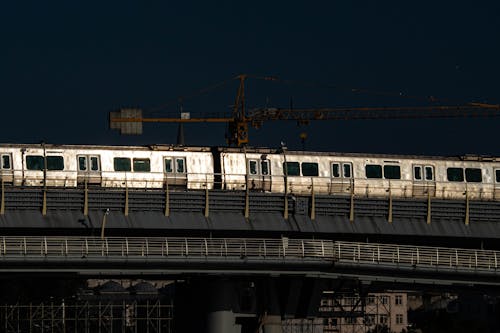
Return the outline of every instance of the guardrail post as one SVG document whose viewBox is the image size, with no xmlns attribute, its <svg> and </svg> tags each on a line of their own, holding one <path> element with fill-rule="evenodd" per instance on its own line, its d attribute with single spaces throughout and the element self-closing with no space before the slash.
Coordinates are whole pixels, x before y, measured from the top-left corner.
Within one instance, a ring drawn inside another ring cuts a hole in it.
<svg viewBox="0 0 500 333">
<path fill-rule="evenodd" d="M 128 182 L 126 182 L 125 193 L 125 204 L 124 215 L 127 216 L 128 216 L 129 210 L 129 195 L 128 186 Z"/>
<path fill-rule="evenodd" d="M 427 201 L 427 224 L 431 224 L 431 197 L 429 189 L 427 189 L 428 196 Z"/>
<path fill-rule="evenodd" d="M 85 178 L 84 187 L 84 205 L 83 212 L 84 216 L 88 216 L 88 186 L 87 181 Z"/>
<path fill-rule="evenodd" d="M 287 193 L 285 190 L 284 201 L 284 219 L 287 220 L 288 220 L 289 215 L 288 210 L 288 198 Z"/>
<path fill-rule="evenodd" d="M 249 192 L 248 179 L 248 175 L 245 175 L 246 182 L 245 191 L 245 204 L 244 215 L 245 219 L 248 219 L 249 217 Z"/>
<path fill-rule="evenodd" d="M 208 186 L 205 186 L 206 189 L 205 194 L 205 209 L 204 214 L 205 218 L 208 218 L 209 216 L 209 193 Z"/>
<path fill-rule="evenodd" d="M 47 213 L 47 189 L 48 188 L 44 187 L 43 192 L 42 210 L 42 214 L 44 217 Z"/>
<path fill-rule="evenodd" d="M 392 194 L 391 187 L 389 184 L 389 201 L 388 222 L 391 223 L 393 222 L 393 207 Z"/>
<path fill-rule="evenodd" d="M 0 215 L 3 215 L 5 211 L 5 195 L 4 180 L 2 175 L 1 184 L 1 198 L 0 211 Z"/>
<path fill-rule="evenodd" d="M 354 192 L 352 186 L 351 187 L 350 205 L 350 211 L 349 220 L 350 222 L 354 222 Z"/>
<path fill-rule="evenodd" d="M 169 191 L 168 180 L 166 181 L 165 198 L 165 210 L 164 215 L 167 217 L 169 217 L 170 213 L 169 200 Z"/>
<path fill-rule="evenodd" d="M 465 220 L 465 225 L 468 226 L 469 224 L 469 199 L 468 192 L 467 189 L 465 195 L 466 203 Z"/>
<path fill-rule="evenodd" d="M 311 220 L 315 220 L 315 200 L 314 183 L 314 178 L 311 178 L 311 211 L 310 215 Z"/>
</svg>

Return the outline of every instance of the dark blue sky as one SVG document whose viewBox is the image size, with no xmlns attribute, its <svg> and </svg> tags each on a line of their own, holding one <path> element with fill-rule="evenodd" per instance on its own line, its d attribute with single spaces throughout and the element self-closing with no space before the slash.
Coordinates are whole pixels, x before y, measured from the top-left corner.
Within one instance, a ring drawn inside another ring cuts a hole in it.
<svg viewBox="0 0 500 333">
<path fill-rule="evenodd" d="M 108 111 L 122 107 L 140 107 L 147 110 L 170 103 L 165 112 L 178 111 L 177 97 L 243 73 L 277 76 L 284 79 L 315 82 L 369 90 L 394 92 L 396 97 L 349 94 L 344 90 L 295 86 L 249 81 L 247 89 L 248 107 L 287 106 L 291 95 L 296 107 L 308 107 L 378 105 L 407 105 L 415 102 L 396 95 L 437 96 L 449 102 L 462 103 L 472 101 L 500 104 L 500 6 L 497 1 L 471 2 L 447 1 L 425 5 L 420 2 L 330 1 L 233 2 L 101 1 L 56 1 L 49 4 L 39 1 L 11 1 L 0 4 L 0 96 L 2 111 L 0 142 L 35 142 L 101 144 L 130 144 L 175 143 L 177 126 L 161 124 L 147 125 L 143 136 L 123 137 L 107 129 Z M 500 146 L 497 139 L 500 119 L 441 119 L 437 120 L 383 120 L 319 122 L 300 128 L 294 123 L 266 123 L 263 128 L 250 133 L 252 145 L 277 146 L 283 140 L 292 148 L 301 148 L 299 132 L 308 132 L 306 148 L 312 150 L 454 155 L 467 153 L 500 155 Z M 225 112 L 233 102 L 237 87 L 235 83 L 207 95 L 184 101 L 183 107 L 190 112 Z M 187 143 L 194 145 L 224 145 L 224 125 L 189 125 L 185 127 Z"/>
</svg>

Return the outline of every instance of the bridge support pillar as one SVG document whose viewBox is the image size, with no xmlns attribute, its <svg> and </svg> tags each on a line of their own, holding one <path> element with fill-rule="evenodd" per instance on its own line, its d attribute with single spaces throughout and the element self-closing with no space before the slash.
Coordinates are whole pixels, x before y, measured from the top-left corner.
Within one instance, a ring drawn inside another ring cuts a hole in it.
<svg viewBox="0 0 500 333">
<path fill-rule="evenodd" d="M 208 287 L 208 298 L 207 319 L 206 333 L 241 333 L 241 326 L 236 324 L 235 314 L 233 312 L 233 301 L 236 295 L 233 284 L 229 280 L 223 279 L 218 279 L 211 282 Z"/>
</svg>

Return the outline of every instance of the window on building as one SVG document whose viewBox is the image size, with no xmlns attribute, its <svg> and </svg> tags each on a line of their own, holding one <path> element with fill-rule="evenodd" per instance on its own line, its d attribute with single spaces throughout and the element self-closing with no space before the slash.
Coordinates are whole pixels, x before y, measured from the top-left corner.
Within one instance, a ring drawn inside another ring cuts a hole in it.
<svg viewBox="0 0 500 333">
<path fill-rule="evenodd" d="M 498 170 L 495 170 L 495 178 L 497 183 L 500 183 L 500 169 L 496 169 Z"/>
<path fill-rule="evenodd" d="M 384 305 L 389 303 L 389 297 L 387 296 L 381 296 L 380 299 L 381 304 L 385 304 Z"/>
<path fill-rule="evenodd" d="M 366 303 L 369 304 L 374 304 L 375 302 L 375 296 L 371 295 L 369 295 L 368 297 L 367 295 Z"/>
<path fill-rule="evenodd" d="M 376 324 L 376 315 L 374 314 L 369 314 L 365 316 L 365 325 L 371 326 L 372 325 Z"/>
<path fill-rule="evenodd" d="M 384 178 L 387 179 L 401 179 L 400 166 L 396 165 L 384 165 Z"/>
<path fill-rule="evenodd" d="M 2 168 L 3 170 L 7 170 L 11 169 L 11 155 L 9 154 L 3 154 L 2 157 Z"/>
<path fill-rule="evenodd" d="M 131 171 L 131 163 L 130 158 L 115 157 L 114 160 L 114 170 L 117 171 L 124 171 L 126 172 Z"/>
<path fill-rule="evenodd" d="M 447 168 L 447 177 L 448 181 L 457 182 L 463 182 L 464 180 L 464 173 L 462 168 L 461 168 L 449 167 L 451 168 Z"/>
<path fill-rule="evenodd" d="M 384 314 L 380 314 L 382 315 L 379 315 L 379 323 L 382 324 L 387 324 L 388 322 L 388 316 Z"/>
<path fill-rule="evenodd" d="M 380 165 L 369 164 L 365 166 L 365 169 L 366 177 L 370 179 L 381 179 L 382 177 L 382 169 L 381 165 Z"/>
<path fill-rule="evenodd" d="M 403 324 L 403 314 L 396 314 L 396 324 L 400 325 Z"/>
<path fill-rule="evenodd" d="M 319 176 L 318 163 L 307 162 L 303 162 L 301 165 L 302 169 L 302 175 L 305 176 Z"/>
<path fill-rule="evenodd" d="M 474 182 L 478 183 L 482 182 L 482 173 L 480 168 L 466 168 L 465 171 L 465 178 L 467 182 Z"/>
<path fill-rule="evenodd" d="M 346 323 L 349 324 L 356 324 L 357 322 L 357 318 L 355 317 L 346 317 Z"/>
<path fill-rule="evenodd" d="M 290 176 L 300 176 L 300 166 L 298 162 L 286 162 L 283 167 L 285 172 L 285 175 Z"/>
<path fill-rule="evenodd" d="M 150 172 L 150 159 L 148 158 L 134 158 L 133 161 L 133 168 L 134 172 Z"/>
<path fill-rule="evenodd" d="M 402 297 L 403 299 L 402 295 L 396 295 L 395 298 L 395 304 L 398 305 L 402 305 Z"/>
</svg>

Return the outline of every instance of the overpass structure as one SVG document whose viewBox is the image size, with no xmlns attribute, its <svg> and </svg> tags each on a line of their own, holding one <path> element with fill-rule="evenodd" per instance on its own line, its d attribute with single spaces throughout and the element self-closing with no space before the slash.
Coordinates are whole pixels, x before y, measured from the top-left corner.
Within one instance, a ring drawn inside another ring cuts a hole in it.
<svg viewBox="0 0 500 333">
<path fill-rule="evenodd" d="M 500 286 L 499 272 L 500 202 L 464 200 L 440 200 L 429 198 L 373 198 L 344 195 L 288 195 L 259 192 L 209 190 L 185 191 L 132 189 L 3 187 L 1 192 L 0 223 L 3 233 L 0 239 L 0 270 L 3 279 L 28 277 L 61 278 L 65 279 L 116 278 L 170 279 L 184 282 L 176 290 L 175 313 L 178 329 L 187 332 L 244 332 L 261 325 L 267 332 L 280 332 L 281 318 L 301 318 L 317 316 L 318 305 L 323 291 L 351 287 L 365 293 L 380 289 L 420 289 L 459 290 L 472 288 L 497 294 Z"/>
<path fill-rule="evenodd" d="M 314 239 L 230 238 L 135 237 L 51 237 L 29 236 L 25 237 L 5 236 L 0 239 L 0 271 L 6 274 L 72 274 L 80 276 L 99 277 L 134 276 L 172 278 L 196 275 L 295 276 L 326 278 L 356 277 L 365 281 L 408 282 L 437 285 L 461 284 L 468 286 L 481 285 L 495 287 L 500 286 L 500 251 L 351 242 Z"/>
</svg>

